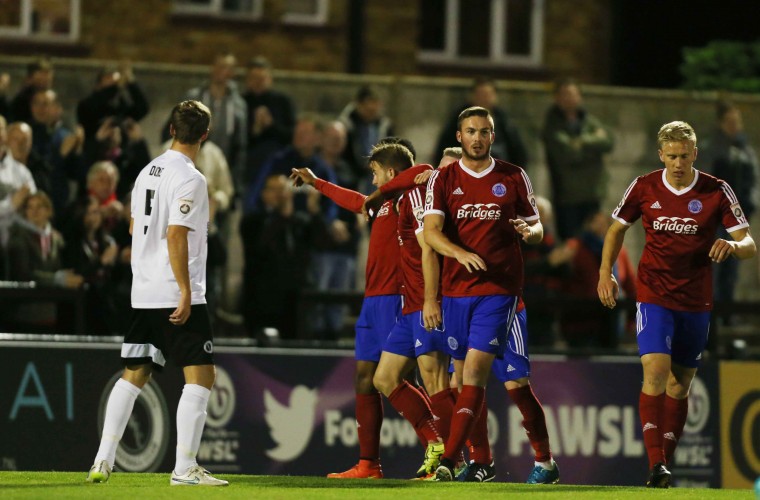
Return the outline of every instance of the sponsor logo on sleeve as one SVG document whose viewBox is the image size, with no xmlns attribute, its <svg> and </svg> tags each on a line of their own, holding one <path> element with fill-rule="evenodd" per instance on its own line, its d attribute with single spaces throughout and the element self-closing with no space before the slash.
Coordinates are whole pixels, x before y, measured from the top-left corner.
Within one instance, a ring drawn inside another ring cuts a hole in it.
<svg viewBox="0 0 760 500">
<path fill-rule="evenodd" d="M 194 202 L 193 201 L 192 199 L 180 199 L 179 202 L 179 209 L 182 214 L 188 214 L 190 211 Z"/>
<path fill-rule="evenodd" d="M 413 209 L 413 212 L 414 216 L 418 223 L 422 224 L 423 220 L 424 208 L 423 206 L 418 206 Z"/>
<path fill-rule="evenodd" d="M 730 208 L 734 216 L 738 219 L 743 218 L 744 214 L 739 203 L 734 203 L 736 204 L 732 204 Z"/>
</svg>

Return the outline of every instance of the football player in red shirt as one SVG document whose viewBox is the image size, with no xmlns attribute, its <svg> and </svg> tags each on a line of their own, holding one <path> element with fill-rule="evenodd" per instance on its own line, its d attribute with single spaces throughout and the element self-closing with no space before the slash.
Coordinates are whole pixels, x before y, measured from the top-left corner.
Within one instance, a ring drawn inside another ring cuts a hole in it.
<svg viewBox="0 0 760 500">
<path fill-rule="evenodd" d="M 612 215 L 614 220 L 605 237 L 598 289 L 600 301 L 609 308 L 615 307 L 619 287 L 612 273 L 612 267 L 622 246 L 627 229 L 640 217 L 646 234 L 646 241 L 639 265 L 637 279 L 637 339 L 643 371 L 643 383 L 639 400 L 640 416 L 650 469 L 647 486 L 667 489 L 672 476 L 668 468 L 687 417 L 689 387 L 695 375 L 707 340 L 713 295 L 711 262 L 719 263 L 733 257 L 743 259 L 753 257 L 757 249 L 749 231 L 749 224 L 731 187 L 725 182 L 695 169 L 693 165 L 697 157 L 696 134 L 690 125 L 680 120 L 662 125 L 658 135 L 659 157 L 666 168 L 635 178 Z M 714 239 L 719 224 L 723 225 L 734 240 Z"/>
<path fill-rule="evenodd" d="M 414 359 L 415 339 L 410 335 L 404 338 L 396 320 L 402 317 L 400 289 L 402 283 L 398 229 L 398 215 L 393 200 L 387 200 L 374 212 L 367 259 L 365 297 L 356 327 L 356 349 L 357 371 L 355 380 L 357 429 L 360 447 L 360 460 L 355 466 L 344 472 L 327 474 L 329 478 L 383 478 L 379 451 L 380 433 L 383 417 L 381 397 L 376 388 L 374 379 L 379 367 L 385 367 L 378 378 L 378 386 L 382 388 L 391 403 L 413 426 L 423 444 L 430 445 L 438 443 L 440 439 L 430 407 L 418 389 L 394 376 L 397 368 L 399 372 L 408 367 L 404 362 L 392 363 L 390 358 Z M 412 155 L 402 144 L 380 144 L 373 149 L 368 162 L 373 173 L 373 184 L 380 187 L 413 164 Z M 366 197 L 360 193 L 345 189 L 315 177 L 309 169 L 292 169 L 291 178 L 297 183 L 309 184 L 344 208 L 359 213 Z M 409 317 L 408 326 L 412 324 Z"/>
<path fill-rule="evenodd" d="M 460 113 L 457 139 L 462 144 L 463 156 L 461 161 L 441 168 L 432 174 L 428 183 L 424 224 L 425 241 L 444 257 L 442 277 L 443 307 L 443 328 L 450 349 L 455 350 L 462 345 L 467 346 L 462 378 L 462 390 L 457 400 L 446 450 L 436 473 L 436 479 L 442 481 L 452 480 L 456 454 L 463 446 L 484 406 L 485 388 L 493 360 L 503 355 L 508 346 L 508 336 L 522 292 L 523 271 L 519 238 L 534 244 L 541 241 L 543 233 L 529 177 L 521 168 L 491 157 L 490 148 L 494 138 L 492 118 L 486 108 L 472 107 Z"/>
</svg>

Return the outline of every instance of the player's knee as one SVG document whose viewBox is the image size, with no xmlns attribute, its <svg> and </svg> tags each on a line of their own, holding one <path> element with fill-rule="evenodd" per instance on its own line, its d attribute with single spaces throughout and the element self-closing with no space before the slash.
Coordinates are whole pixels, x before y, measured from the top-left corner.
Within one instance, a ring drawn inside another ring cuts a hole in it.
<svg viewBox="0 0 760 500">
<path fill-rule="evenodd" d="M 367 394 L 375 392 L 375 386 L 373 382 L 374 377 L 374 373 L 357 373 L 355 379 L 355 388 L 357 393 Z"/>
<path fill-rule="evenodd" d="M 690 387 L 690 383 L 685 383 L 675 378 L 671 377 L 668 381 L 666 390 L 668 395 L 676 399 L 683 399 L 688 397 Z"/>
<path fill-rule="evenodd" d="M 386 373 L 381 371 L 377 371 L 372 379 L 373 385 L 376 389 L 382 393 L 387 396 L 391 393 L 397 384 L 394 384 L 393 377 L 391 377 Z"/>
</svg>

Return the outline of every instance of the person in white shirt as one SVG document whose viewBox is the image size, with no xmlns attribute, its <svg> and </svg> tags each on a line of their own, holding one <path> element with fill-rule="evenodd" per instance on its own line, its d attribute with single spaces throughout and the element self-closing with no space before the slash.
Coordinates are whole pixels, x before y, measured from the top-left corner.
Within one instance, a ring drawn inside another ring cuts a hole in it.
<svg viewBox="0 0 760 500">
<path fill-rule="evenodd" d="M 116 382 L 108 400 L 100 447 L 87 478 L 89 482 L 102 483 L 108 481 L 114 465 L 116 451 L 140 391 L 149 380 L 153 369 L 161 371 L 168 357 L 184 369 L 185 385 L 177 408 L 177 439 L 176 462 L 170 481 L 171 485 L 227 486 L 227 482 L 213 477 L 195 461 L 206 417 L 206 409 L 215 377 L 213 358 L 213 338 L 205 298 L 206 287 L 207 229 L 209 221 L 208 189 L 205 178 L 195 167 L 194 160 L 202 143 L 208 136 L 211 113 L 205 105 L 197 101 L 187 100 L 174 107 L 170 120 L 171 148 L 148 164 L 137 177 L 132 191 L 130 232 L 133 237 L 131 259 L 133 278 L 131 299 L 133 312 L 131 323 L 124 339 L 121 354 L 125 367 L 122 377 Z"/>
<path fill-rule="evenodd" d="M 30 171 L 26 166 L 14 159 L 7 144 L 7 120 L 0 114 L 0 247 L 6 247 L 10 227 L 14 221 L 20 208 L 28 196 L 37 192 L 36 184 Z"/>
</svg>

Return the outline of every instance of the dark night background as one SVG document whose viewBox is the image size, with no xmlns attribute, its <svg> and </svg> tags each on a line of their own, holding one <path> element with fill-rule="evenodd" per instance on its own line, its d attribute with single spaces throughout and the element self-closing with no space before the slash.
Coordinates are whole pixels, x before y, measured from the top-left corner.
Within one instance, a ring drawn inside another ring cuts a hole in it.
<svg viewBox="0 0 760 500">
<path fill-rule="evenodd" d="M 636 87 L 678 88 L 682 81 L 678 68 L 682 62 L 682 47 L 702 47 L 712 40 L 727 40 L 748 42 L 760 39 L 760 0 L 612 0 L 613 37 L 612 41 L 611 84 Z"/>
</svg>

